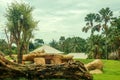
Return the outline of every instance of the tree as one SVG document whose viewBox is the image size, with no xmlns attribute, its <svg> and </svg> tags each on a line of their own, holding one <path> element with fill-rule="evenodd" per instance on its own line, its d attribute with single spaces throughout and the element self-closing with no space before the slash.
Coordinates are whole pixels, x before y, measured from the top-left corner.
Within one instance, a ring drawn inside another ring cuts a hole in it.
<svg viewBox="0 0 120 80">
<path fill-rule="evenodd" d="M 87 14 L 85 18 L 85 20 L 87 23 L 86 22 L 86 27 L 83 27 L 82 31 L 85 32 L 86 32 L 90 29 L 88 28 L 92 28 L 93 27 L 93 23 L 96 17 L 95 13 L 89 13 L 91 14 Z"/>
<path fill-rule="evenodd" d="M 55 40 L 51 40 L 53 41 L 49 43 L 50 45 L 51 46 L 66 53 L 75 52 L 85 52 L 85 46 L 84 46 L 86 43 L 85 39 L 83 39 L 79 37 L 71 37 L 73 38 L 69 37 L 65 39 L 64 35 L 63 37 L 62 35 L 57 43 Z"/>
<path fill-rule="evenodd" d="M 73 37 L 71 38 L 70 37 L 66 38 L 63 42 L 64 47 L 63 45 L 64 49 L 63 52 L 69 53 L 72 52 L 84 52 L 85 51 L 85 47 L 84 46 L 86 43 L 87 42 L 83 39 L 79 37 Z M 60 43 L 60 42 L 59 41 L 59 43 Z"/>
<path fill-rule="evenodd" d="M 107 49 L 108 51 L 107 45 L 108 45 L 107 41 L 108 37 L 107 38 L 108 33 L 108 29 L 109 29 L 108 23 L 110 23 L 110 21 L 113 15 L 113 12 L 107 7 L 108 8 L 103 8 L 98 12 L 100 13 L 94 14 L 95 13 L 91 14 L 91 13 L 86 15 L 85 20 L 85 21 L 89 21 L 89 24 L 88 22 L 86 26 L 88 27 L 83 27 L 82 31 L 85 32 L 87 32 L 90 28 L 91 30 L 91 35 L 94 35 L 94 32 L 97 31 L 98 32 L 102 29 L 103 32 L 105 37 L 106 37 L 106 42 L 105 40 L 106 44 L 105 42 L 106 46 L 105 44 L 106 48 L 105 50 L 107 51 L 105 51 L 106 55 L 106 58 L 108 58 L 108 53 Z M 91 26 L 90 24 L 91 22 Z M 96 25 L 93 25 L 94 24 Z"/>
<path fill-rule="evenodd" d="M 29 43 L 29 50 L 32 51 L 35 49 L 35 46 L 33 42 L 31 40 Z"/>
<path fill-rule="evenodd" d="M 54 39 L 49 43 L 50 45 L 51 46 L 55 48 L 58 49 L 58 41 L 57 43 Z"/>
<path fill-rule="evenodd" d="M 65 37 L 63 36 L 61 36 L 59 40 L 59 46 L 60 46 L 62 51 L 64 51 L 65 45 L 64 40 L 65 42 Z"/>
<path fill-rule="evenodd" d="M 88 27 L 83 27 L 82 31 L 85 32 L 87 32 L 90 28 L 92 33 L 95 31 L 100 31 L 101 26 L 103 31 L 104 29 L 105 33 L 106 33 L 108 29 L 108 25 L 107 25 L 111 18 L 112 18 L 113 14 L 113 12 L 107 7 L 108 8 L 103 8 L 99 11 L 100 12 L 96 14 L 94 13 L 90 13 L 86 15 L 85 20 L 87 22 L 86 25 Z M 96 24 L 94 26 L 94 23 L 98 23 Z M 100 24 L 103 23 L 102 25 Z"/>
<path fill-rule="evenodd" d="M 86 44 L 86 41 L 83 39 L 79 37 L 75 37 L 71 38 L 71 45 L 70 43 L 71 49 L 70 48 L 71 52 L 79 52 L 77 53 L 81 52 L 84 52 L 84 47 L 85 49 L 84 45 Z"/>
<path fill-rule="evenodd" d="M 91 14 L 87 14 L 86 18 L 85 16 L 85 21 L 87 21 L 87 23 L 86 24 L 92 27 L 93 26 L 93 22 L 95 19 L 96 18 L 95 13 L 89 13 Z"/>
<path fill-rule="evenodd" d="M 108 8 L 102 8 L 99 12 L 99 13 L 101 16 L 102 21 L 104 22 L 103 27 L 103 28 L 105 31 L 105 33 L 107 33 L 108 27 L 108 25 L 107 25 L 111 18 L 112 18 L 113 14 L 113 12 L 109 9 L 111 8 L 106 7 Z"/>
<path fill-rule="evenodd" d="M 6 41 L 4 40 L 6 39 L 0 39 L 0 51 L 4 52 L 3 53 L 9 54 L 8 51 L 8 47 L 7 49 L 8 45 Z"/>
<path fill-rule="evenodd" d="M 103 57 L 104 59 L 104 54 L 103 54 L 105 50 L 104 45 L 105 47 L 105 43 L 103 42 L 105 42 L 105 38 L 101 35 L 91 35 L 87 40 L 86 49 L 86 53 L 88 53 L 90 59 L 91 58 L 96 58 L 94 59 L 98 58 L 102 58 Z"/>
<path fill-rule="evenodd" d="M 92 36 L 94 32 L 97 31 L 99 32 L 101 27 L 100 21 L 101 23 L 101 18 L 99 14 L 91 13 L 90 13 L 86 15 L 85 20 L 87 22 L 85 27 L 82 28 L 82 31 L 85 32 L 87 32 L 90 28 L 91 30 L 91 34 Z"/>
<path fill-rule="evenodd" d="M 33 33 L 33 31 L 36 27 L 38 22 L 33 20 L 32 14 L 33 8 L 34 7 L 30 7 L 30 5 L 24 3 L 20 3 L 14 2 L 16 3 L 11 3 L 11 5 L 9 5 L 6 11 L 6 13 L 5 17 L 7 18 L 6 27 L 10 34 L 11 34 L 15 41 L 15 43 L 17 46 L 18 59 L 18 63 L 22 63 L 22 57 L 23 53 L 28 53 L 29 49 L 29 41 L 33 36 L 32 31 Z"/>
<path fill-rule="evenodd" d="M 36 39 L 35 38 L 34 43 L 35 48 L 39 48 L 38 47 L 43 45 L 44 43 L 43 39 Z"/>
<path fill-rule="evenodd" d="M 107 40 L 108 44 L 109 43 L 108 47 L 109 47 L 111 52 L 118 52 L 118 57 L 120 60 L 120 42 L 119 44 L 120 40 L 120 17 L 114 17 L 113 19 L 112 17 L 111 25 L 108 31 L 108 35 L 106 35 L 110 38 L 108 39 Z"/>
<path fill-rule="evenodd" d="M 113 13 L 108 7 L 106 8 L 102 8 L 99 12 L 101 16 L 102 22 L 104 22 L 102 26 L 104 32 L 106 37 L 106 46 L 105 44 L 106 48 L 105 52 L 106 54 L 106 59 L 108 59 L 108 53 L 107 48 L 108 50 L 107 45 L 108 43 L 107 42 L 108 36 L 107 38 L 108 34 L 108 27 L 109 29 L 108 25 L 108 21 L 109 23 L 113 15 Z"/>
</svg>

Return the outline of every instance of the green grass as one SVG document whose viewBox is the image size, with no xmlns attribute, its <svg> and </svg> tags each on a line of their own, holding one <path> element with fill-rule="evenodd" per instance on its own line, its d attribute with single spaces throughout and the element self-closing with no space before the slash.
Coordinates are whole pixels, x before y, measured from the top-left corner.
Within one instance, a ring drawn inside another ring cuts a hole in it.
<svg viewBox="0 0 120 80">
<path fill-rule="evenodd" d="M 102 60 L 104 65 L 103 72 L 103 74 L 97 74 L 93 75 L 94 79 L 95 80 L 120 80 L 120 61 L 112 60 Z M 85 63 L 85 64 L 90 62 L 94 60 L 92 59 L 76 59 L 79 60 L 84 63 Z"/>
</svg>

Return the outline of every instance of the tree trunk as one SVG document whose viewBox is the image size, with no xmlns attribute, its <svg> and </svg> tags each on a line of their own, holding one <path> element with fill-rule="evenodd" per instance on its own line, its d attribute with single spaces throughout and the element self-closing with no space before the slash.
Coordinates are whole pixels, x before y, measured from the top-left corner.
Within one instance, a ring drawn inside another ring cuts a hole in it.
<svg viewBox="0 0 120 80">
<path fill-rule="evenodd" d="M 18 55 L 17 56 L 17 62 L 20 64 L 22 64 L 22 51 L 21 47 L 22 49 L 22 44 L 21 46 L 19 41 L 18 40 L 17 47 L 17 51 Z"/>
<path fill-rule="evenodd" d="M 25 48 L 26 50 L 25 49 L 25 54 L 29 53 L 29 42 L 26 42 Z"/>
<path fill-rule="evenodd" d="M 89 73 L 86 68 L 85 68 L 83 63 L 76 61 L 77 62 L 72 62 L 64 64 L 55 65 L 51 64 L 47 65 L 49 64 L 43 65 L 33 65 L 35 64 L 28 65 L 24 65 L 11 62 L 7 60 L 2 56 L 0 55 L 0 80 L 6 79 L 7 78 L 11 78 L 16 79 L 20 77 L 23 77 L 29 80 L 34 80 L 49 79 L 62 79 L 77 80 L 93 80 L 93 78 L 91 74 L 89 74 Z"/>
</svg>

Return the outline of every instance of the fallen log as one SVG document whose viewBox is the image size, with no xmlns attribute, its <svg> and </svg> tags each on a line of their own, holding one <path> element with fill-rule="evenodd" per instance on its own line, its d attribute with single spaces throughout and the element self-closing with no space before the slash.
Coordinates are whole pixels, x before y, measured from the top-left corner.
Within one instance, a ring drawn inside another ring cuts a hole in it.
<svg viewBox="0 0 120 80">
<path fill-rule="evenodd" d="M 27 65 L 18 64 L 13 62 L 11 62 L 3 57 L 3 56 L 0 55 L 0 80 L 2 80 L 6 78 L 15 78 L 13 79 L 17 78 L 16 79 L 20 77 L 23 77 L 29 80 L 34 80 L 49 79 L 62 79 L 77 80 L 92 80 L 93 78 L 92 76 L 87 70 L 84 66 L 84 64 L 78 61 L 74 62 L 71 62 L 63 64 L 58 64 L 60 65 L 56 64 L 58 65 L 53 64 L 37 65 L 33 64 Z"/>
</svg>

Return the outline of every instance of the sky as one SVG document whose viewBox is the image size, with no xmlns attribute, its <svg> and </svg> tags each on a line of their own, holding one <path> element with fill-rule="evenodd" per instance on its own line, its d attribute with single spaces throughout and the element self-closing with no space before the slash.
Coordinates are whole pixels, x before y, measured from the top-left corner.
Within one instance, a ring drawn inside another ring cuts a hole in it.
<svg viewBox="0 0 120 80">
<path fill-rule="evenodd" d="M 92 13 L 97 13 L 101 8 L 105 8 L 108 7 L 114 12 L 114 16 L 119 16 L 120 10 L 120 6 L 119 8 L 120 2 L 120 0 L 15 0 L 18 2 L 24 2 L 30 4 L 30 6 L 34 7 L 33 15 L 32 13 L 34 19 L 39 21 L 37 30 L 35 31 L 34 32 L 34 39 L 38 38 L 43 39 L 45 43 L 48 43 L 53 40 L 53 39 L 58 41 L 60 37 L 60 36 L 71 37 L 78 36 L 86 39 L 86 38 L 90 36 L 90 32 L 86 33 L 82 32 L 81 29 L 85 26 L 85 22 L 84 19 L 87 14 Z M 11 4 L 9 3 L 16 1 L 14 0 L 0 0 L 0 38 L 5 38 L 4 31 L 5 24 L 6 20 L 4 16 L 4 15 L 6 11 L 7 6 Z"/>
</svg>

